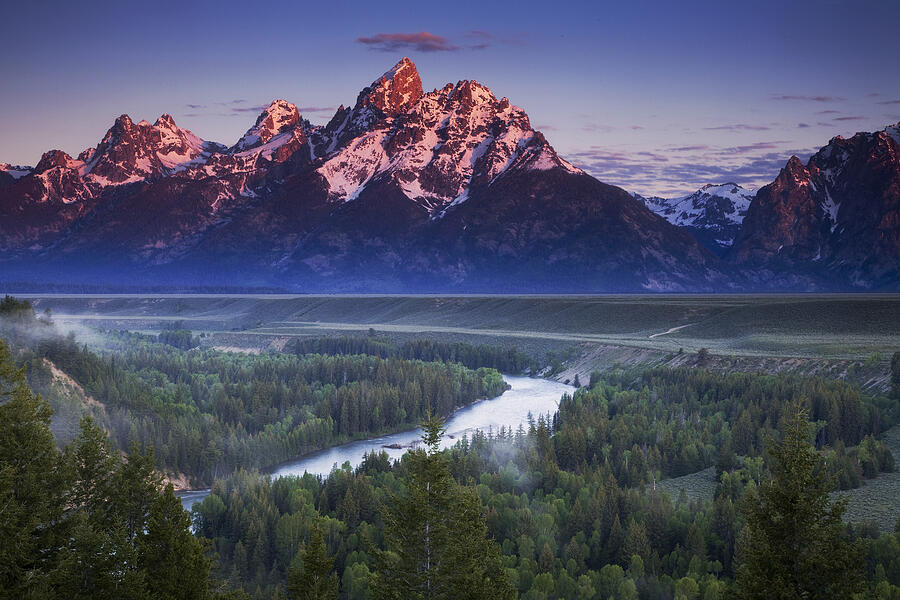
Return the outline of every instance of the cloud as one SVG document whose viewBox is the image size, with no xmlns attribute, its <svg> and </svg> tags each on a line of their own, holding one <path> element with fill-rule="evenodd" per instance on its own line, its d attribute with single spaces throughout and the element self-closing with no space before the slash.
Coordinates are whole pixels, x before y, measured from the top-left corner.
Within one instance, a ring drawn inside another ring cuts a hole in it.
<svg viewBox="0 0 900 600">
<path fill-rule="evenodd" d="M 805 123 L 798 123 L 797 126 L 797 128 L 807 128 L 811 127 L 809 124 Z"/>
<path fill-rule="evenodd" d="M 558 130 L 558 128 L 554 126 L 545 124 L 540 124 L 542 125 L 536 125 L 533 127 L 537 130 L 544 131 L 554 131 Z"/>
<path fill-rule="evenodd" d="M 795 154 L 804 159 L 816 152 L 819 148 L 795 148 L 788 142 L 775 140 L 734 147 L 714 146 L 702 144 L 666 147 L 660 151 L 653 151 L 595 146 L 566 155 L 567 159 L 602 181 L 647 195 L 660 195 L 666 197 L 676 197 L 691 193 L 706 183 L 719 183 L 733 181 L 751 190 L 772 182 L 791 155 Z"/>
<path fill-rule="evenodd" d="M 264 111 L 270 105 L 255 105 L 257 106 L 239 107 L 232 107 L 230 110 L 234 113 L 240 113 L 251 112 L 258 113 Z"/>
<path fill-rule="evenodd" d="M 731 125 L 725 125 L 703 128 L 703 130 L 710 131 L 722 130 L 731 131 L 765 131 L 770 129 L 770 127 L 764 126 L 745 124 L 735 124 Z"/>
<path fill-rule="evenodd" d="M 900 100 L 892 100 L 890 101 L 882 101 L 878 102 L 878 104 L 883 105 L 900 105 Z"/>
<path fill-rule="evenodd" d="M 608 133 L 614 131 L 615 127 L 607 125 L 604 125 L 590 122 L 585 124 L 582 128 L 583 131 L 588 132 L 597 132 Z"/>
<path fill-rule="evenodd" d="M 817 96 L 805 95 L 792 95 L 783 94 L 779 95 L 772 95 L 770 99 L 781 101 L 798 101 L 819 102 L 823 103 L 841 101 L 846 99 L 842 97 L 822 95 Z"/>
<path fill-rule="evenodd" d="M 835 121 L 852 121 L 865 120 L 866 118 L 867 117 L 857 116 L 845 116 L 843 117 L 837 117 L 832 120 Z"/>
<path fill-rule="evenodd" d="M 629 129 L 637 131 L 638 130 L 644 130 L 645 128 L 645 127 L 637 125 L 633 125 L 629 127 L 631 128 Z"/>
<path fill-rule="evenodd" d="M 835 110 L 823 110 L 825 111 L 820 111 L 814 114 L 840 114 L 841 111 Z"/>
<path fill-rule="evenodd" d="M 464 50 L 482 50 L 497 44 L 524 45 L 523 36 L 507 36 L 501 37 L 485 30 L 473 29 L 461 35 L 455 40 L 425 31 L 414 33 L 379 33 L 372 36 L 364 36 L 357 38 L 357 42 L 366 45 L 371 49 L 379 51 L 392 52 L 411 50 L 422 52 L 450 52 Z"/>
<path fill-rule="evenodd" d="M 359 37 L 356 41 L 369 47 L 374 50 L 392 52 L 409 49 L 424 52 L 457 51 L 460 47 L 450 42 L 447 38 L 423 31 L 416 33 L 379 33 L 370 37 Z"/>
<path fill-rule="evenodd" d="M 235 100 L 226 101 L 214 102 L 207 104 L 195 104 L 189 103 L 184 106 L 194 110 L 201 109 L 205 109 L 211 106 L 216 106 L 225 107 L 240 104 L 247 102 L 247 100 L 243 99 L 233 99 Z M 192 116 L 198 116 L 197 114 Z"/>
<path fill-rule="evenodd" d="M 337 110 L 335 106 L 323 107 L 309 106 L 307 107 L 298 107 L 298 111 L 302 113 L 330 112 Z"/>
<path fill-rule="evenodd" d="M 467 46 L 470 49 L 482 50 L 488 47 L 497 39 L 494 35 L 488 32 L 481 30 L 472 30 L 463 36 L 473 42 Z"/>
<path fill-rule="evenodd" d="M 706 150 L 710 148 L 709 146 L 704 144 L 698 145 L 693 145 L 674 147 L 668 148 L 669 151 L 683 152 L 690 151 Z"/>
</svg>

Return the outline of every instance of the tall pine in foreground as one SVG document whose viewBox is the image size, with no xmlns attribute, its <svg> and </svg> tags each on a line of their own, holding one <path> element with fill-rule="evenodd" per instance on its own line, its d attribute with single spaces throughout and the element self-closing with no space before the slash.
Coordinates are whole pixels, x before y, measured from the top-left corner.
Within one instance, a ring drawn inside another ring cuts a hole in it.
<svg viewBox="0 0 900 600">
<path fill-rule="evenodd" d="M 56 546 L 62 529 L 58 525 L 63 514 L 65 478 L 50 426 L 52 410 L 48 404 L 30 390 L 26 382 L 24 369 L 15 369 L 8 346 L 0 339 L 0 598 L 40 597 L 45 595 L 56 556 L 46 550 Z M 9 296 L 2 302 L 9 303 Z"/>
<path fill-rule="evenodd" d="M 190 531 L 190 518 L 169 485 L 164 491 L 151 454 L 141 454 L 135 445 L 123 459 L 109 444 L 106 434 L 90 417 L 82 420 L 80 433 L 62 453 L 58 450 L 49 426 L 52 409 L 28 388 L 23 370 L 15 369 L 8 347 L 0 340 L 0 600 L 7 598 L 145 600 L 202 600 L 209 597 L 209 576 L 211 565 L 200 542 Z"/>
<path fill-rule="evenodd" d="M 772 476 L 760 486 L 759 493 L 746 498 L 746 529 L 741 533 L 740 552 L 743 561 L 738 568 L 736 580 L 740 597 L 749 600 L 826 600 L 851 597 L 864 588 L 863 556 L 859 547 L 844 538 L 842 517 L 846 504 L 846 499 L 830 501 L 829 494 L 834 482 L 820 465 L 821 458 L 808 440 L 809 425 L 807 411 L 798 404 L 794 404 L 783 440 L 771 450 Z"/>
<path fill-rule="evenodd" d="M 299 551 L 294 564 L 289 569 L 287 575 L 287 589 L 289 596 L 293 600 L 337 600 L 338 594 L 338 583 L 337 574 L 333 571 L 334 557 L 328 555 L 323 532 L 319 526 L 314 526 L 310 541 Z"/>
<path fill-rule="evenodd" d="M 387 551 L 377 551 L 373 589 L 376 598 L 383 600 L 474 600 L 478 599 L 503 600 L 514 598 L 515 593 L 502 566 L 498 546 L 487 538 L 487 529 L 481 504 L 474 490 L 459 487 L 451 476 L 446 457 L 438 450 L 443 431 L 443 421 L 429 414 L 423 426 L 423 447 L 409 453 L 409 477 L 405 494 L 393 497 L 390 506 L 383 511 Z"/>
</svg>

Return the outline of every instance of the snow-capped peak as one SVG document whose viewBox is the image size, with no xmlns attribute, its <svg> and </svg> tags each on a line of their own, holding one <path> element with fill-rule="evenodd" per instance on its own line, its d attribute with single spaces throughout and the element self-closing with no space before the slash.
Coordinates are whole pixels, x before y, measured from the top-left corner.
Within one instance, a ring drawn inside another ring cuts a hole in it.
<svg viewBox="0 0 900 600">
<path fill-rule="evenodd" d="M 371 114 L 367 101 L 384 98 L 368 87 L 361 96 L 363 105 L 339 115 L 325 130 L 335 130 L 335 140 L 347 136 L 318 170 L 328 182 L 332 199 L 348 201 L 357 198 L 371 182 L 391 183 L 437 218 L 449 207 L 466 202 L 471 187 L 488 186 L 510 169 L 536 170 L 563 169 L 576 174 L 581 171 L 559 158 L 541 134 L 534 131 L 525 112 L 505 99 L 498 100 L 486 86 L 474 81 L 464 80 L 423 95 L 404 112 L 380 120 Z M 399 73 L 414 68 L 411 62 L 400 61 L 391 81 L 386 76 L 372 84 L 376 91 L 385 89 L 383 84 L 398 80 Z M 417 73 L 414 81 L 419 85 Z"/>
<path fill-rule="evenodd" d="M 732 245 L 755 194 L 734 183 L 706 184 L 695 192 L 686 196 L 670 199 L 655 197 L 643 197 L 634 193 L 635 198 L 642 201 L 649 209 L 674 225 L 689 228 L 699 240 L 714 251 L 720 252 Z"/>
<path fill-rule="evenodd" d="M 7 163 L 0 163 L 0 170 L 6 173 L 15 179 L 18 179 L 27 175 L 34 171 L 34 168 L 29 166 L 11 165 Z"/>
<path fill-rule="evenodd" d="M 164 113 L 152 125 L 145 120 L 135 124 L 128 115 L 120 115 L 95 150 L 87 149 L 79 155 L 81 173 L 89 183 L 102 187 L 136 182 L 152 177 L 171 175 L 205 160 L 211 152 L 220 148 L 218 144 L 206 142 L 191 132 L 178 127 L 171 115 Z"/>
<path fill-rule="evenodd" d="M 885 133 L 892 138 L 897 145 L 900 146 L 900 121 L 895 125 L 887 126 L 884 130 Z"/>
<path fill-rule="evenodd" d="M 385 116 L 394 116 L 404 113 L 416 103 L 423 95 L 422 83 L 415 65 L 409 58 L 404 58 L 359 93 L 356 107 L 373 106 L 380 110 Z"/>
<path fill-rule="evenodd" d="M 44 153 L 34 169 L 36 173 L 42 173 L 55 167 L 61 167 L 69 169 L 78 168 L 82 163 L 73 159 L 64 151 L 55 149 Z"/>
<path fill-rule="evenodd" d="M 298 108 L 293 104 L 282 99 L 278 99 L 271 102 L 269 106 L 260 114 L 254 126 L 249 129 L 235 145 L 231 150 L 235 152 L 242 152 L 266 144 L 275 137 L 296 127 L 300 122 L 301 117 Z"/>
</svg>

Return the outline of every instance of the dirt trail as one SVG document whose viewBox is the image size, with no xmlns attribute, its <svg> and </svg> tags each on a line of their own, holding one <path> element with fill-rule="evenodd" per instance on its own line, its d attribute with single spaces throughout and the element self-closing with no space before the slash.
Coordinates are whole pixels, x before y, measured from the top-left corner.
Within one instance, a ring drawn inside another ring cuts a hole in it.
<svg viewBox="0 0 900 600">
<path fill-rule="evenodd" d="M 693 323 L 683 325 L 674 327 L 673 327 L 663 332 L 653 334 L 649 335 L 649 339 L 653 339 L 660 336 L 667 335 L 693 325 L 695 324 Z"/>
</svg>

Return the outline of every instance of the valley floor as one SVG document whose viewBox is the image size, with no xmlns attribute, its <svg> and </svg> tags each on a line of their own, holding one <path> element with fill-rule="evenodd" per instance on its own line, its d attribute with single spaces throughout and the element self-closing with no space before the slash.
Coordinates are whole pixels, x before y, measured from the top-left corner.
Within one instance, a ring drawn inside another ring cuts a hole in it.
<svg viewBox="0 0 900 600">
<path fill-rule="evenodd" d="M 56 323 L 79 330 L 85 326 L 151 332 L 180 325 L 204 336 L 204 345 L 238 351 L 280 350 L 296 337 L 364 333 L 371 329 L 398 339 L 431 338 L 516 347 L 541 359 L 551 352 L 566 359 L 567 369 L 555 374 L 560 381 L 589 378 L 591 372 L 618 366 L 656 365 L 681 366 L 697 364 L 697 351 L 706 347 L 710 369 L 815 374 L 852 381 L 866 389 L 886 391 L 890 354 L 900 346 L 900 294 L 861 295 L 834 294 L 764 295 L 578 296 L 335 296 L 245 295 L 29 295 L 38 310 L 51 309 Z"/>
</svg>

